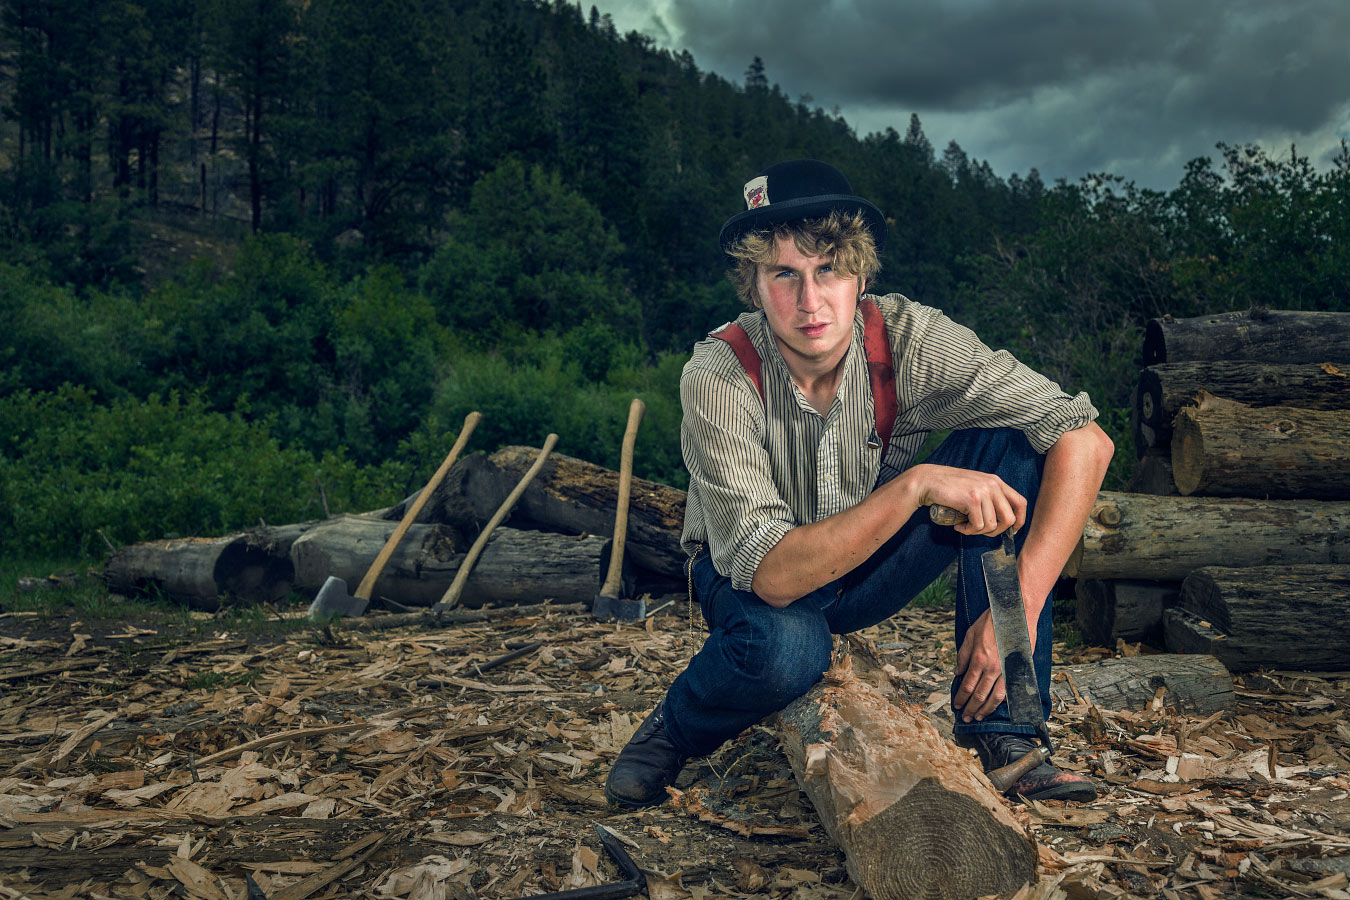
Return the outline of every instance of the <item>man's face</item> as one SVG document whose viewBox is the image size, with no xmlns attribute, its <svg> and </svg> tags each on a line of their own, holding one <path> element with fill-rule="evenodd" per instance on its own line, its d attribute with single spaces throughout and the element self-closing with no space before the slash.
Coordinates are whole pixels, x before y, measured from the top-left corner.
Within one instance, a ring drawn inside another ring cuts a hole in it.
<svg viewBox="0 0 1350 900">
<path fill-rule="evenodd" d="M 803 255 L 790 238 L 781 236 L 775 242 L 776 255 L 774 264 L 759 264 L 757 278 L 757 304 L 762 308 L 791 372 L 808 374 L 832 367 L 842 359 L 850 343 L 856 306 L 861 287 L 858 278 L 837 276 L 828 257 Z"/>
</svg>

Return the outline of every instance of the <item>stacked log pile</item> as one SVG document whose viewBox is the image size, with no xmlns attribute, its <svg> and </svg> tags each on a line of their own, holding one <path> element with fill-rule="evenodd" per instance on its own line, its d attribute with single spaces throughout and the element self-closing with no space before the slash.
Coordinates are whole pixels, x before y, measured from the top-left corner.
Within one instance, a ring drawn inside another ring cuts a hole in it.
<svg viewBox="0 0 1350 900">
<path fill-rule="evenodd" d="M 1119 640 L 1165 644 L 1170 651 L 1211 653 L 1238 671 L 1269 667 L 1325 670 L 1346 668 L 1350 647 L 1344 628 L 1329 627 L 1332 615 L 1347 611 L 1347 575 L 1350 571 L 1350 313 L 1253 310 L 1185 319 L 1160 318 L 1148 323 L 1133 413 L 1134 442 L 1139 464 L 1127 493 L 1102 492 L 1067 573 L 1077 578 L 1079 627 L 1089 641 L 1112 646 Z"/>
<path fill-rule="evenodd" d="M 343 578 L 351 589 L 357 585 L 417 494 L 394 506 L 358 515 L 337 516 L 321 521 L 260 528 L 222 538 L 161 540 L 121 547 L 105 565 L 104 578 L 113 591 L 125 594 L 158 593 L 198 609 L 214 611 L 224 602 L 276 602 L 294 591 L 311 599 L 330 575 Z M 590 603 L 600 588 L 608 566 L 618 489 L 618 472 L 577 459 L 553 453 L 474 564 L 459 603 L 465 606 L 527 602 Z M 490 456 L 472 455 L 458 460 L 419 514 L 376 583 L 372 598 L 391 607 L 429 607 L 441 598 L 454 579 L 470 545 L 540 452 L 532 447 L 506 447 Z M 683 592 L 680 540 L 685 492 L 644 479 L 632 479 L 626 549 L 625 594 Z"/>
</svg>

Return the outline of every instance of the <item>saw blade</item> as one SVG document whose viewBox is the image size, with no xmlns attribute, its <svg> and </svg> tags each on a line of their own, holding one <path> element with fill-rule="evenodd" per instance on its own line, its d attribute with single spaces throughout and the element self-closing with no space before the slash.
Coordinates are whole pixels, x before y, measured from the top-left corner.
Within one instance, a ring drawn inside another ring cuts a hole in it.
<svg viewBox="0 0 1350 900">
<path fill-rule="evenodd" d="M 1005 536 L 1004 547 L 982 554 L 982 567 L 990 601 L 990 610 L 1003 669 L 1010 720 L 1016 724 L 1030 725 L 1039 729 L 1045 720 L 1032 660 L 1033 652 L 1028 631 L 1024 602 L 1022 597 L 1015 553 L 1009 553 L 1010 537 Z"/>
</svg>

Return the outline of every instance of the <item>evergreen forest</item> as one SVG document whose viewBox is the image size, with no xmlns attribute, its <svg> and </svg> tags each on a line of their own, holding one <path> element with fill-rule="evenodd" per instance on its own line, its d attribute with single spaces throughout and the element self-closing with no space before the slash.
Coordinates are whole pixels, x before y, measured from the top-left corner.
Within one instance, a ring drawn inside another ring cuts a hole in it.
<svg viewBox="0 0 1350 900">
<path fill-rule="evenodd" d="M 484 451 L 560 435 L 558 451 L 616 467 L 629 397 L 641 396 L 649 407 L 637 447 L 637 474 L 682 487 L 677 379 L 692 342 L 740 311 L 715 242 L 720 223 L 737 210 L 741 183 L 770 163 L 804 156 L 830 161 L 887 214 L 890 230 L 878 289 L 934 305 L 1073 391 L 1088 390 L 1119 448 L 1108 486 L 1121 486 L 1134 460 L 1127 414 L 1145 320 L 1243 308 L 1350 309 L 1350 152 L 1321 167 L 1291 149 L 1275 156 L 1236 141 L 1188 164 L 1170 191 L 1144 189 L 1108 172 L 1045 185 L 1037 172 L 999 174 L 952 142 L 938 151 L 914 116 L 903 129 L 860 135 L 841 117 L 772 83 L 773 59 L 748 59 L 743 79 L 731 82 L 569 0 L 3 0 L 0 57 L 0 551 L 6 559 L 99 559 L 109 546 L 169 535 L 205 535 L 384 506 L 419 488 L 445 454 L 470 409 L 485 415 L 470 447 Z"/>
</svg>

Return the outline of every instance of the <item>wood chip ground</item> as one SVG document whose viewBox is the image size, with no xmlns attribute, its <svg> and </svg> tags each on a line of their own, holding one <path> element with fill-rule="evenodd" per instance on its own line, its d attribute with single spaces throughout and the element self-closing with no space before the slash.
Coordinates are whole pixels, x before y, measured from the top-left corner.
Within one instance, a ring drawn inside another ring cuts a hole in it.
<svg viewBox="0 0 1350 900">
<path fill-rule="evenodd" d="M 796 785 L 772 731 L 761 726 L 684 772 L 679 802 L 635 814 L 608 811 L 600 787 L 615 755 L 703 637 L 690 627 L 683 603 L 639 625 L 601 624 L 583 612 L 505 613 L 492 620 L 441 628 L 307 630 L 280 640 L 223 633 L 193 645 L 132 625 L 108 633 L 26 614 L 0 615 L 0 898 L 245 899 L 249 876 L 270 900 L 314 898 L 508 898 L 622 880 L 595 837 L 597 822 L 614 830 L 647 876 L 651 900 L 722 897 L 857 900 L 842 863 Z M 1041 842 L 1041 879 L 1016 895 L 1023 898 L 1350 898 L 1350 675 L 1270 672 L 1239 678 L 1237 710 L 1201 720 L 1161 707 L 1113 713 L 1084 702 L 1056 711 L 1051 726 L 1062 764 L 1094 775 L 1105 794 L 1093 805 L 1016 804 Z M 914 700 L 941 718 L 954 654 L 949 611 L 915 608 L 868 632 L 908 682 Z M 1115 649 L 1057 650 L 1059 662 L 1083 662 L 1141 650 L 1124 645 Z M 485 664 L 534 641 L 540 646 L 494 668 Z"/>
</svg>

